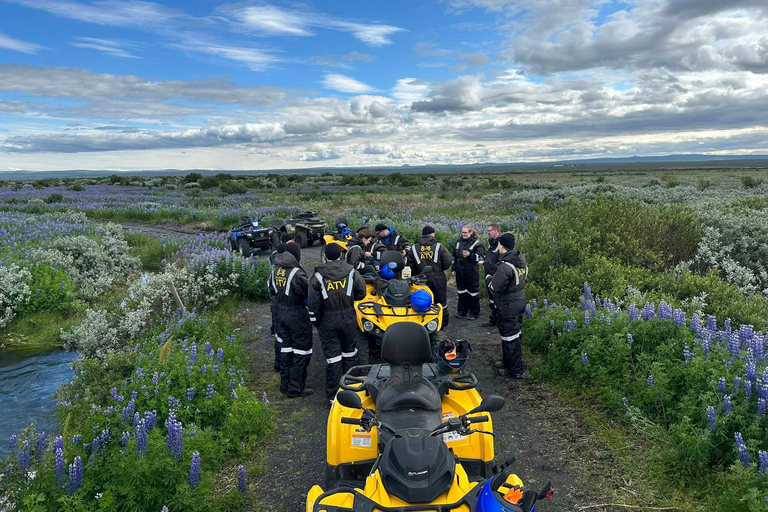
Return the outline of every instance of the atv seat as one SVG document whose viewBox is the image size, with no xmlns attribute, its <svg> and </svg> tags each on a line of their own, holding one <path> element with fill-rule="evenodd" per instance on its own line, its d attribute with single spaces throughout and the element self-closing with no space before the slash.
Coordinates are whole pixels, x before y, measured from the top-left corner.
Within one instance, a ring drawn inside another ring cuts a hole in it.
<svg viewBox="0 0 768 512">
<path fill-rule="evenodd" d="M 386 412 L 404 408 L 419 409 L 427 411 L 440 411 L 442 407 L 441 402 L 441 396 L 435 385 L 421 376 L 417 375 L 409 381 L 403 381 L 401 377 L 397 376 L 390 377 L 378 392 L 374 402 L 377 411 Z"/>
<path fill-rule="evenodd" d="M 429 334 L 424 326 L 411 322 L 399 322 L 389 326 L 382 337 L 381 357 L 389 364 L 395 366 L 409 366 L 419 367 L 430 360 L 432 354 Z"/>
</svg>

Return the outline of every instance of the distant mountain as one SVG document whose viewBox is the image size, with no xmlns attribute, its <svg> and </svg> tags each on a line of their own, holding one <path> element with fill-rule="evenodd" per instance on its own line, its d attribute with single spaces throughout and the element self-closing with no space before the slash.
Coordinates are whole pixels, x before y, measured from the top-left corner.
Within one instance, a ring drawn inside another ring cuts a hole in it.
<svg viewBox="0 0 768 512">
<path fill-rule="evenodd" d="M 768 155 L 725 155 L 680 154 L 674 155 L 591 158 L 525 163 L 498 163 L 494 162 L 452 165 L 448 164 L 415 166 L 408 164 L 397 166 L 359 167 L 319 167 L 308 169 L 253 170 L 248 171 L 232 170 L 209 170 L 191 169 L 187 170 L 173 169 L 145 171 L 84 170 L 40 171 L 0 171 L 0 181 L 18 180 L 22 181 L 52 178 L 74 178 L 103 177 L 111 175 L 176 176 L 196 172 L 206 176 L 224 173 L 236 175 L 297 174 L 315 174 L 324 172 L 343 173 L 388 173 L 397 172 L 420 173 L 443 173 L 475 171 L 528 170 L 543 170 L 555 167 L 577 167 L 582 168 L 592 166 L 604 171 L 606 165 L 630 166 L 646 164 L 654 168 L 659 168 L 659 164 L 695 164 L 718 163 L 728 167 L 739 167 L 742 162 L 748 162 L 754 167 L 768 168 Z"/>
</svg>

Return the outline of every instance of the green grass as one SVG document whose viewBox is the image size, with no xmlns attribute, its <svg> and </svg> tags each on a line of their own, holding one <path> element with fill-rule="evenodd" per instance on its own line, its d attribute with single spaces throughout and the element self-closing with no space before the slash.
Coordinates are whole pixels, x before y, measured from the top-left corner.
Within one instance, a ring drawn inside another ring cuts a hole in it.
<svg viewBox="0 0 768 512">
<path fill-rule="evenodd" d="M 145 233 L 128 232 L 125 236 L 130 248 L 130 254 L 140 259 L 143 271 L 153 272 L 161 271 L 161 263 L 164 256 L 162 242 Z"/>
</svg>

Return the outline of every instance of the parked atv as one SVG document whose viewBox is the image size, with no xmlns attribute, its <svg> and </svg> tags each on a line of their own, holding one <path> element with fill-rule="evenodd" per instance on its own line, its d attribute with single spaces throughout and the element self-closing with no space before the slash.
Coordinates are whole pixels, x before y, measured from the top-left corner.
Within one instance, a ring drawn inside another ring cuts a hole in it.
<svg viewBox="0 0 768 512">
<path fill-rule="evenodd" d="M 475 376 L 456 367 L 429 362 L 433 353 L 428 332 L 422 325 L 414 322 L 401 322 L 390 325 L 382 338 L 381 356 L 385 363 L 352 367 L 341 379 L 339 396 L 350 391 L 356 393 L 366 409 L 372 411 L 378 419 L 396 429 L 425 429 L 431 431 L 447 420 L 459 418 L 476 409 L 483 400 L 476 388 L 478 382 Z M 365 432 L 349 427 L 345 417 L 351 413 L 336 400 L 333 404 L 327 420 L 326 488 L 334 487 L 339 480 L 363 480 L 371 471 L 392 435 L 380 430 Z M 490 476 L 494 455 L 493 436 L 469 436 L 455 432 L 445 432 L 441 439 L 462 464 L 463 471 L 474 478 Z M 494 432 L 490 417 L 485 417 L 480 428 L 487 432 Z M 445 363 L 452 364 L 455 359 L 445 358 Z M 466 352 L 463 357 L 465 363 L 468 356 Z M 447 356 L 444 351 L 437 356 Z"/>
<path fill-rule="evenodd" d="M 275 219 L 269 225 L 276 230 L 278 243 L 281 233 L 287 233 L 294 236 L 294 241 L 302 248 L 313 245 L 315 241 L 321 241 L 324 245 L 325 224 L 318 216 L 316 211 L 304 211 L 292 219 Z"/>
<path fill-rule="evenodd" d="M 238 252 L 244 257 L 249 257 L 254 252 L 262 250 L 267 250 L 279 243 L 279 236 L 273 227 L 263 227 L 259 224 L 261 219 L 254 220 L 249 216 L 241 216 L 238 227 L 229 231 L 228 242 L 231 249 Z M 275 236 L 278 238 L 275 243 Z"/>
</svg>

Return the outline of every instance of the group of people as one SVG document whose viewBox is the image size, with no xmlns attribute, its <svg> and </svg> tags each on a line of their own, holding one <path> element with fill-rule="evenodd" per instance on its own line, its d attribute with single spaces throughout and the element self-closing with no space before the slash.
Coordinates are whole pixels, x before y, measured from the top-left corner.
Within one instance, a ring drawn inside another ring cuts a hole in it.
<svg viewBox="0 0 768 512">
<path fill-rule="evenodd" d="M 314 392 L 306 386 L 307 370 L 312 352 L 312 326 L 316 326 L 326 362 L 326 397 L 332 404 L 342 374 L 360 363 L 356 342 L 356 318 L 354 302 L 362 300 L 366 294 L 365 282 L 361 274 L 367 265 L 377 267 L 384 251 L 399 251 L 415 274 L 421 274 L 426 267 L 432 267 L 426 281 L 436 302 L 443 306 L 443 328 L 448 325 L 446 270 L 450 269 L 456 280 L 458 295 L 457 317 L 475 321 L 480 315 L 480 266 L 484 267 L 491 315 L 484 326 L 498 326 L 502 344 L 502 360 L 497 364 L 502 375 L 513 378 L 523 378 L 520 335 L 525 304 L 524 288 L 528 273 L 527 261 L 515 247 L 515 237 L 510 233 L 502 233 L 499 224 L 490 224 L 487 229 L 488 249 L 472 226 L 464 225 L 452 251 L 436 239 L 434 227 L 424 226 L 421 237 L 413 244 L 392 228 L 380 223 L 372 231 L 366 226 L 357 229 L 347 243 L 347 250 L 343 257 L 340 245 L 332 243 L 324 247 L 325 262 L 308 275 L 301 265 L 301 250 L 289 234 L 283 234 L 280 243 L 269 258 L 273 266 L 268 283 L 272 306 L 273 327 L 275 342 L 275 370 L 280 372 L 280 392 L 291 398 L 307 396 Z"/>
</svg>

